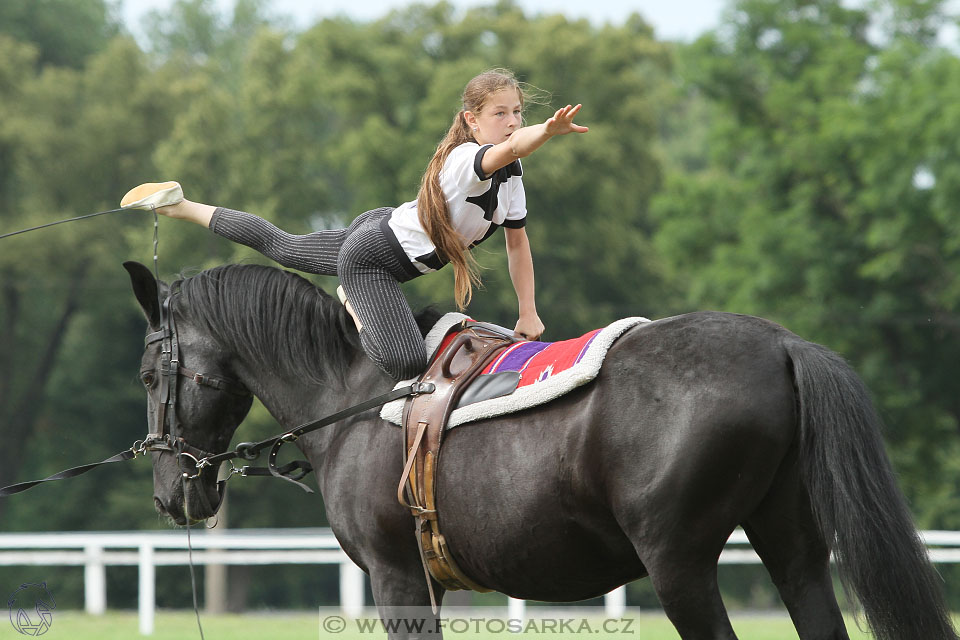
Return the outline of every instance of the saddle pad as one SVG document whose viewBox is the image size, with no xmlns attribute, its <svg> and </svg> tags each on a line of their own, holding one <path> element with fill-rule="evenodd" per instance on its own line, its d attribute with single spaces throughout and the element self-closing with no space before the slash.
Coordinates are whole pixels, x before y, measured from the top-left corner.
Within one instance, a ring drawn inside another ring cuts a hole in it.
<svg viewBox="0 0 960 640">
<path fill-rule="evenodd" d="M 526 341 L 512 345 L 484 369 L 483 374 L 517 371 L 522 375 L 518 387 L 511 395 L 485 400 L 456 409 L 450 415 L 447 428 L 478 420 L 507 414 L 549 402 L 594 379 L 599 371 L 607 351 L 614 341 L 630 328 L 650 320 L 640 317 L 632 317 L 619 320 L 604 328 L 595 330 L 575 339 L 551 343 Z M 425 345 L 431 359 L 436 356 L 443 340 L 450 328 L 468 317 L 458 313 L 449 313 L 442 317 L 425 338 Z M 396 425 L 401 425 L 404 399 L 385 404 L 381 411 L 381 418 Z M 396 388 L 411 384 L 415 379 L 397 383 Z"/>
</svg>

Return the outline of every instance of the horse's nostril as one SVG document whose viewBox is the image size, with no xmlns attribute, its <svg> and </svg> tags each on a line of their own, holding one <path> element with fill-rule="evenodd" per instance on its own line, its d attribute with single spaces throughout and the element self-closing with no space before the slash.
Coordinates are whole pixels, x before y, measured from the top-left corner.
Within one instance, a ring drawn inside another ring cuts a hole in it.
<svg viewBox="0 0 960 640">
<path fill-rule="evenodd" d="M 161 515 L 168 515 L 164 506 L 162 502 L 159 498 L 155 496 L 154 498 L 155 508 Z"/>
</svg>

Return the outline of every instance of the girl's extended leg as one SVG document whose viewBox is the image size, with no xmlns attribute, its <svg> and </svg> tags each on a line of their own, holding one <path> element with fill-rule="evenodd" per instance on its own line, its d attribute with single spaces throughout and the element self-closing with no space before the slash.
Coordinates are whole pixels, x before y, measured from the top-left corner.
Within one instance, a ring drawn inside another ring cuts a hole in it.
<svg viewBox="0 0 960 640">
<path fill-rule="evenodd" d="M 303 235 L 289 234 L 267 221 L 255 215 L 187 200 L 183 196 L 182 189 L 177 182 L 169 181 L 162 183 L 145 183 L 128 191 L 121 201 L 121 207 L 144 209 L 155 207 L 156 212 L 168 217 L 190 221 L 205 227 L 228 239 L 253 248 L 284 266 L 322 275 L 336 275 L 337 256 L 341 245 L 348 234 L 348 229 L 325 230 Z"/>
<path fill-rule="evenodd" d="M 337 259 L 341 246 L 349 233 L 347 229 L 325 230 L 303 235 L 295 235 L 287 233 L 264 219 L 254 215 L 221 207 L 214 211 L 209 227 L 213 232 L 230 240 L 250 247 L 286 267 L 323 275 L 337 275 Z"/>
<path fill-rule="evenodd" d="M 352 308 L 351 313 L 361 326 L 359 332 L 363 349 L 377 365 L 395 379 L 405 379 L 419 375 L 426 366 L 426 353 L 421 333 L 398 284 L 410 278 L 410 266 L 402 264 L 379 226 L 381 221 L 391 208 L 372 210 L 358 216 L 347 229 L 320 231 L 304 235 L 289 234 L 259 216 L 239 211 L 183 200 L 175 204 L 162 207 L 165 215 L 195 222 L 232 241 L 251 247 L 284 266 L 318 274 L 339 276 Z"/>
</svg>

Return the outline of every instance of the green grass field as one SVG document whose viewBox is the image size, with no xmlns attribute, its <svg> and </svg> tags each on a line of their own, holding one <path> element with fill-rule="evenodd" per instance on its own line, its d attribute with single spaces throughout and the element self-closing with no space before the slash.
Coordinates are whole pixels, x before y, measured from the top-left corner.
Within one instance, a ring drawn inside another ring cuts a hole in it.
<svg viewBox="0 0 960 640">
<path fill-rule="evenodd" d="M 360 631 L 355 621 L 336 620 L 312 613 L 294 613 L 279 612 L 213 616 L 200 615 L 207 640 L 263 640 L 283 637 L 293 639 L 335 638 L 339 640 L 379 640 L 387 636 L 378 627 L 376 631 Z M 629 614 L 625 620 L 610 620 L 607 634 L 603 630 L 604 618 L 572 618 L 572 628 L 577 629 L 579 625 L 590 625 L 590 631 L 580 628 L 581 633 L 571 633 L 535 623 L 525 634 L 514 634 L 507 631 L 484 630 L 485 623 L 462 621 L 470 629 L 460 632 L 443 631 L 446 638 L 506 639 L 520 635 L 555 640 L 587 635 L 598 640 L 620 639 L 676 640 L 678 636 L 663 614 Z M 80 612 L 55 612 L 52 626 L 43 637 L 48 639 L 91 640 L 134 640 L 139 637 L 137 612 L 110 612 L 104 616 L 90 616 Z M 789 640 L 797 636 L 788 618 L 780 615 L 732 615 L 733 623 L 740 640 Z M 193 612 L 161 612 L 156 615 L 153 640 L 182 640 L 200 637 Z M 0 639 L 23 638 L 7 621 L 0 620 Z M 853 621 L 847 621 L 851 640 L 864 640 L 873 636 L 859 630 Z M 321 625 L 325 621 L 329 630 L 321 631 Z M 342 623 L 346 626 L 342 631 L 334 632 Z"/>
</svg>

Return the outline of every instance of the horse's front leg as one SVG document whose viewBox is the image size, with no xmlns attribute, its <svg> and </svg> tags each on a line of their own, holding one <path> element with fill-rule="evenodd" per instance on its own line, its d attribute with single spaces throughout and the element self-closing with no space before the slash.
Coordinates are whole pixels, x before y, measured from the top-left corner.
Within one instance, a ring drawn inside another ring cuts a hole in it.
<svg viewBox="0 0 960 640">
<path fill-rule="evenodd" d="M 434 615 L 424 569 L 417 554 L 415 564 L 408 562 L 400 564 L 393 563 L 370 567 L 370 576 L 373 595 L 379 615 L 390 640 L 427 638 L 434 640 L 442 638 L 442 626 L 439 617 L 439 607 L 444 591 L 443 587 L 431 579 L 434 596 L 436 600 L 438 613 Z"/>
</svg>

